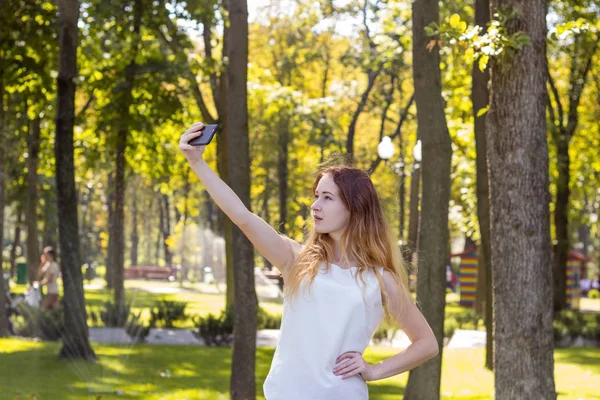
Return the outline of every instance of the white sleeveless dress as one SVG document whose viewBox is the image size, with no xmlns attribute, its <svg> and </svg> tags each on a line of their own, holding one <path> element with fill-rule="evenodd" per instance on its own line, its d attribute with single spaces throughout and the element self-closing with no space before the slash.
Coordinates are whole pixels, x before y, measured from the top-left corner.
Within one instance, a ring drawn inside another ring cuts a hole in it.
<svg viewBox="0 0 600 400">
<path fill-rule="evenodd" d="M 272 362 L 270 371 L 264 383 L 263 388 L 266 400 L 368 400 L 368 387 L 360 375 L 343 380 L 341 375 L 335 376 L 333 371 L 336 359 L 345 352 L 352 351 L 363 353 L 384 315 L 380 286 L 374 272 L 370 270 L 363 273 L 365 286 L 357 275 L 358 267 L 344 269 L 334 264 L 328 270 L 323 263 L 309 290 L 300 293 L 291 301 L 285 301 L 284 306 L 279 340 Z"/>
</svg>

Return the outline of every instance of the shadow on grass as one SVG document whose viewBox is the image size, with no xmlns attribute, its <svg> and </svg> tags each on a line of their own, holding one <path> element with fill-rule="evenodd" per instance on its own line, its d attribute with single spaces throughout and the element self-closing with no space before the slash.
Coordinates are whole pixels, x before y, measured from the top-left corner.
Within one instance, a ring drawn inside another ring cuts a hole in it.
<svg viewBox="0 0 600 400">
<path fill-rule="evenodd" d="M 600 373 L 600 348 L 569 348 L 565 349 L 555 349 L 555 362 L 563 364 L 571 364 L 580 366 L 584 366 L 591 369 L 595 373 Z"/>
</svg>

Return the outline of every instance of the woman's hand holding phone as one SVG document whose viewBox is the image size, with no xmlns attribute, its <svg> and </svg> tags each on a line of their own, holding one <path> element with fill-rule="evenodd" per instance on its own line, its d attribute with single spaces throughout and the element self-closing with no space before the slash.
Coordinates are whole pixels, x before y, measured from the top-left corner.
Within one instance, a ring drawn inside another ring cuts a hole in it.
<svg viewBox="0 0 600 400">
<path fill-rule="evenodd" d="M 190 164 L 193 165 L 200 161 L 203 157 L 205 146 L 193 146 L 189 144 L 188 145 L 189 141 L 202 135 L 202 130 L 204 129 L 204 125 L 202 122 L 198 122 L 191 125 L 181 137 L 179 143 L 179 148 Z"/>
</svg>

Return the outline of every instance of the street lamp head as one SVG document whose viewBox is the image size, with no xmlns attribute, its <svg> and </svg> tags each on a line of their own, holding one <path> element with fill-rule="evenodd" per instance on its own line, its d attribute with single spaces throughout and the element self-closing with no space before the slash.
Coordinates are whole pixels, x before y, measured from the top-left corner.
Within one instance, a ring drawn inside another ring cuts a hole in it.
<svg viewBox="0 0 600 400">
<path fill-rule="evenodd" d="M 391 138 L 387 136 L 384 136 L 381 142 L 379 143 L 377 148 L 379 157 L 384 160 L 388 160 L 394 155 L 395 151 L 394 145 L 392 142 Z"/>
<path fill-rule="evenodd" d="M 413 149 L 413 155 L 415 162 L 420 163 L 422 159 L 422 151 L 421 140 L 418 140 Z"/>
</svg>

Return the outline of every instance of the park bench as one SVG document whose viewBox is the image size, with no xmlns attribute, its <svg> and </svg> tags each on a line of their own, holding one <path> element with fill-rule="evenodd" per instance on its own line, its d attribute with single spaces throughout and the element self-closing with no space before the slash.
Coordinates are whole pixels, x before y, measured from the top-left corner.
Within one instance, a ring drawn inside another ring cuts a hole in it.
<svg viewBox="0 0 600 400">
<path fill-rule="evenodd" d="M 124 277 L 127 279 L 143 279 L 166 280 L 173 281 L 176 277 L 176 269 L 170 267 L 148 266 L 131 266 L 133 267 L 126 268 L 124 272 Z"/>
</svg>

